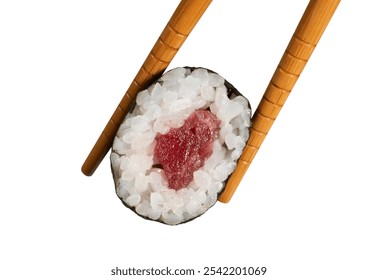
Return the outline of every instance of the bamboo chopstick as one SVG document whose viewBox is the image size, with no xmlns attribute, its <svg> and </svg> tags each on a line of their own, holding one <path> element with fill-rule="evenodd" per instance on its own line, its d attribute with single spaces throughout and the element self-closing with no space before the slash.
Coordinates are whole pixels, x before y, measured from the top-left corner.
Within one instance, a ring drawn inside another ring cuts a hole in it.
<svg viewBox="0 0 378 280">
<path fill-rule="evenodd" d="M 182 0 L 179 4 L 171 18 L 153 47 L 133 81 L 94 146 L 83 164 L 81 169 L 84 174 L 88 176 L 92 175 L 111 147 L 114 138 L 119 127 L 127 113 L 132 102 L 135 98 L 137 93 L 146 87 L 152 81 L 162 74 L 165 70 L 207 8 L 210 4 L 212 0 Z"/>
<path fill-rule="evenodd" d="M 252 118 L 252 127 L 250 136 L 246 146 L 240 158 L 236 169 L 229 179 L 225 189 L 218 200 L 225 203 L 229 202 L 266 136 L 305 66 L 321 37 L 333 15 L 340 1 L 341 0 L 311 0 L 308 5 L 278 66 L 261 100 L 259 105 Z"/>
</svg>

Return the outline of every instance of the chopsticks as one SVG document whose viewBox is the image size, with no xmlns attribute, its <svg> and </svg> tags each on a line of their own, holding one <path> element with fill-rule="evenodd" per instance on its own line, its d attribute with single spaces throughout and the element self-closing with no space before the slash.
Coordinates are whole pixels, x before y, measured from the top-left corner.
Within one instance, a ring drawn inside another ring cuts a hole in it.
<svg viewBox="0 0 378 280">
<path fill-rule="evenodd" d="M 153 81 L 163 73 L 178 51 L 211 2 L 211 0 L 182 0 L 179 4 L 160 36 L 156 42 L 130 86 L 92 149 L 86 159 L 81 169 L 84 174 L 88 176 L 93 174 L 111 147 L 117 131 L 128 111 L 130 106 L 135 98 L 137 93 L 147 87 Z"/>
<path fill-rule="evenodd" d="M 252 127 L 249 139 L 238 162 L 236 169 L 230 177 L 224 190 L 218 200 L 225 203 L 229 202 L 251 163 L 284 104 L 315 48 L 339 4 L 340 0 L 311 0 L 308 5 L 297 27 L 287 48 L 284 53 L 278 66 L 252 118 Z"/>
<path fill-rule="evenodd" d="M 308 5 L 276 70 L 252 118 L 252 125 L 250 137 L 234 172 L 230 177 L 224 190 L 218 200 L 225 203 L 229 202 L 273 124 L 321 37 L 341 0 L 311 0 Z M 130 86 L 85 161 L 81 169 L 84 174 L 88 176 L 92 175 L 111 147 L 113 140 L 120 125 L 127 113 L 137 93 L 146 87 L 163 73 L 209 5 L 212 0 L 182 0 L 179 4 Z"/>
</svg>

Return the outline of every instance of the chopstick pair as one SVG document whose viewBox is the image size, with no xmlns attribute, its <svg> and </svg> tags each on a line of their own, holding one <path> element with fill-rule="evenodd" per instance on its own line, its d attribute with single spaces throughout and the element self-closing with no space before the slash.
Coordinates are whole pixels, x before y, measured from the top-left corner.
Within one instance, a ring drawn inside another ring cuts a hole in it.
<svg viewBox="0 0 378 280">
<path fill-rule="evenodd" d="M 252 118 L 252 124 L 251 133 L 235 170 L 228 180 L 225 188 L 218 200 L 225 203 L 229 202 L 270 129 L 299 77 L 339 4 L 341 0 L 311 0 L 308 5 L 276 70 Z M 109 150 L 119 127 L 126 115 L 137 93 L 146 87 L 164 72 L 194 27 L 210 4 L 212 0 L 182 0 L 179 4 L 130 86 L 89 154 L 82 167 L 82 172 L 88 176 L 92 175 Z"/>
</svg>

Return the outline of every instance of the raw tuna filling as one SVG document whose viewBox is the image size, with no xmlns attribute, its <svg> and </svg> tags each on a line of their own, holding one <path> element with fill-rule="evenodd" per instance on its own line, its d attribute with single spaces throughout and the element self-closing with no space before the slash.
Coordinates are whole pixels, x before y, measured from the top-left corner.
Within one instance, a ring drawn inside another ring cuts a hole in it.
<svg viewBox="0 0 378 280">
<path fill-rule="evenodd" d="M 198 109 L 189 116 L 181 127 L 172 129 L 166 134 L 158 134 L 156 138 L 157 143 L 153 154 L 162 166 L 168 181 L 169 187 L 176 190 L 186 187 L 193 179 L 193 173 L 205 164 L 205 161 L 211 156 L 213 148 L 213 142 L 219 137 L 220 121 L 210 111 Z"/>
</svg>

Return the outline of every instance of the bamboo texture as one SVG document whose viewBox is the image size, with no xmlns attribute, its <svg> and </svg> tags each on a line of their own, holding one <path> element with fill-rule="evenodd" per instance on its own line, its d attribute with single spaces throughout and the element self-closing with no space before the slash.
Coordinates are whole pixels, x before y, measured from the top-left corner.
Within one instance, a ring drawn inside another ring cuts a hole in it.
<svg viewBox="0 0 378 280">
<path fill-rule="evenodd" d="M 229 202 L 255 156 L 278 115 L 315 48 L 334 13 L 340 1 L 341 0 L 311 0 L 308 5 L 297 27 L 287 48 L 284 53 L 278 66 L 252 118 L 252 125 L 250 137 L 238 163 L 236 169 L 229 179 L 225 189 L 220 196 L 218 200 L 225 203 Z"/>
<path fill-rule="evenodd" d="M 168 66 L 184 42 L 211 2 L 211 0 L 182 0 L 178 6 L 150 52 L 130 86 L 89 154 L 81 168 L 82 172 L 88 176 L 92 175 L 111 147 L 114 138 L 119 127 L 126 115 L 132 102 L 136 98 L 136 94 L 145 88 L 154 80 L 162 74 Z"/>
</svg>

